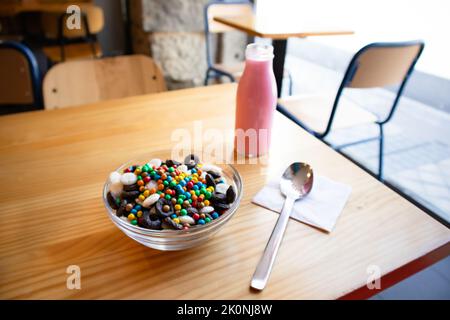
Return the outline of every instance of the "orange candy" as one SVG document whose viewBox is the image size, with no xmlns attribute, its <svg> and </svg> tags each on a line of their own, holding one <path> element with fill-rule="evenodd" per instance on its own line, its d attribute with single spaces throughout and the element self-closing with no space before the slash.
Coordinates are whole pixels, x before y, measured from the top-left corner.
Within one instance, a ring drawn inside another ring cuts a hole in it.
<svg viewBox="0 0 450 320">
<path fill-rule="evenodd" d="M 152 188 L 148 191 L 150 191 L 150 194 L 152 194 L 156 193 L 156 189 L 154 188 Z"/>
<path fill-rule="evenodd" d="M 164 185 L 162 184 L 158 184 L 158 190 L 162 191 L 163 189 L 164 191 Z"/>
<path fill-rule="evenodd" d="M 144 181 L 142 180 L 138 180 L 137 182 L 138 186 L 143 186 L 144 185 Z"/>
</svg>

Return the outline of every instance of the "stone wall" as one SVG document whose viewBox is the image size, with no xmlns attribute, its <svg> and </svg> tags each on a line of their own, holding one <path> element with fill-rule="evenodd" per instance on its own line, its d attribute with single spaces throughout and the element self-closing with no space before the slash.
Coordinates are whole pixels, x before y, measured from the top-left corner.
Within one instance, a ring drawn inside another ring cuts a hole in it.
<svg viewBox="0 0 450 320">
<path fill-rule="evenodd" d="M 169 89 L 175 89 L 202 85 L 206 69 L 206 53 L 204 32 L 203 9 L 208 0 L 131 0 L 131 13 L 133 37 L 133 47 L 135 52 L 149 54 L 162 68 Z M 219 56 L 222 63 L 234 63 L 242 61 L 244 49 L 247 42 L 247 36 L 239 32 L 228 32 L 221 37 L 220 53 L 213 52 L 213 56 Z M 217 47 L 217 37 L 212 36 L 213 50 Z"/>
</svg>

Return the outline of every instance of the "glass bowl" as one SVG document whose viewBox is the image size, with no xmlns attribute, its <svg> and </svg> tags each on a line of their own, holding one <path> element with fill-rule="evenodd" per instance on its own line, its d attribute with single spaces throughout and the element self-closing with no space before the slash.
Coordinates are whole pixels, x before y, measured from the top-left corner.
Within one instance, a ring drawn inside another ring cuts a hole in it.
<svg viewBox="0 0 450 320">
<path fill-rule="evenodd" d="M 110 207 L 107 200 L 107 194 L 109 190 L 109 178 L 103 187 L 103 201 L 109 217 L 116 226 L 129 237 L 145 246 L 155 249 L 165 251 L 183 250 L 203 244 L 222 228 L 232 217 L 235 213 L 240 203 L 242 195 L 242 180 L 240 175 L 236 169 L 231 165 L 225 164 L 214 164 L 222 169 L 222 176 L 226 179 L 228 184 L 232 186 L 236 192 L 236 199 L 231 205 L 229 209 L 218 218 L 204 225 L 196 225 L 186 230 L 172 230 L 168 229 L 160 230 L 156 230 L 148 229 L 133 225 L 126 220 L 121 218 L 116 215 L 115 210 Z M 115 170 L 121 173 L 127 167 L 137 164 L 143 164 L 156 157 L 147 157 L 147 160 L 139 161 L 129 161 Z"/>
</svg>

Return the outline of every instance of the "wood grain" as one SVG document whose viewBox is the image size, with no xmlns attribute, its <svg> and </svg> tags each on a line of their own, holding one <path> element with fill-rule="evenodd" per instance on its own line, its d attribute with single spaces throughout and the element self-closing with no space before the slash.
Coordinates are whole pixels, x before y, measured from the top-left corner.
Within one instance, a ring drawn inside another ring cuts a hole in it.
<svg viewBox="0 0 450 320">
<path fill-rule="evenodd" d="M 51 68 L 44 78 L 43 87 L 44 103 L 46 109 L 60 108 L 96 102 L 100 101 L 165 91 L 166 87 L 163 75 L 156 63 L 150 57 L 143 55 L 127 55 L 100 59 L 78 60 L 61 63 Z"/>
<path fill-rule="evenodd" d="M 0 299 L 28 298 L 119 299 L 198 299 L 207 298 L 238 299 L 335 299 L 365 285 L 368 276 L 366 272 L 368 265 L 377 265 L 384 275 L 449 242 L 450 231 L 347 160 L 280 115 L 275 116 L 272 148 L 266 164 L 247 164 L 235 165 L 243 177 L 244 193 L 240 208 L 229 222 L 212 240 L 198 248 L 177 252 L 161 252 L 147 248 L 126 237 L 110 221 L 103 207 L 101 196 L 102 186 L 109 172 L 127 160 L 146 154 L 163 154 L 178 142 L 171 139 L 171 135 L 177 127 L 193 132 L 194 121 L 200 121 L 204 128 L 233 129 L 236 84 L 229 84 L 128 98 L 72 108 L 0 117 L 0 201 L 2 208 L 0 219 Z M 352 186 L 352 194 L 332 233 L 327 234 L 295 221 L 290 222 L 267 288 L 260 294 L 248 289 L 251 277 L 277 218 L 277 214 L 252 204 L 250 199 L 266 182 L 269 175 L 279 171 L 295 159 L 310 163 L 317 173 Z M 73 264 L 81 267 L 81 290 L 67 290 L 66 285 L 66 268 Z"/>
<path fill-rule="evenodd" d="M 225 15 L 220 15 L 214 16 L 213 20 L 246 33 L 253 36 L 278 40 L 287 39 L 291 37 L 301 37 L 299 38 L 313 36 L 349 35 L 354 33 L 353 31 L 343 28 L 332 26 L 328 26 L 321 24 L 311 25 L 307 27 L 301 26 L 298 21 L 292 21 L 284 19 L 278 19 L 275 17 L 269 21 L 264 21 L 260 19 L 254 14 L 244 14 L 235 16 Z"/>
</svg>

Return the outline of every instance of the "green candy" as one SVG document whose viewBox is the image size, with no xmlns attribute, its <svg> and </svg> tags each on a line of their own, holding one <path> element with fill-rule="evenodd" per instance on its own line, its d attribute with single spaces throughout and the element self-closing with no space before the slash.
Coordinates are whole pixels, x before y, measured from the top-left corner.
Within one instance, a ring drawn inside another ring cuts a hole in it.
<svg viewBox="0 0 450 320">
<path fill-rule="evenodd" d="M 169 167 L 168 171 L 171 173 L 174 172 L 174 168 L 173 167 Z"/>
<path fill-rule="evenodd" d="M 203 194 L 205 194 L 205 198 L 208 199 L 210 199 L 212 195 L 211 192 L 207 191 Z"/>
<path fill-rule="evenodd" d="M 174 187 L 178 184 L 174 181 L 171 181 L 170 184 L 171 187 Z"/>
<path fill-rule="evenodd" d="M 166 200 L 170 200 L 171 199 L 171 195 L 167 194 L 166 193 L 165 198 Z"/>
<path fill-rule="evenodd" d="M 164 180 L 163 183 L 163 185 L 167 187 L 169 184 L 170 183 L 166 180 Z"/>
<path fill-rule="evenodd" d="M 208 217 L 206 217 L 205 220 L 206 223 L 208 223 L 212 220 Z"/>
<path fill-rule="evenodd" d="M 183 199 L 179 198 L 177 201 L 177 203 L 181 205 L 182 203 L 183 205 Z"/>
<path fill-rule="evenodd" d="M 187 210 L 185 209 L 181 209 L 180 212 L 181 215 L 183 216 L 187 215 Z"/>
<path fill-rule="evenodd" d="M 137 225 L 138 221 L 135 219 L 136 220 L 132 220 L 131 223 L 133 225 Z"/>
</svg>

